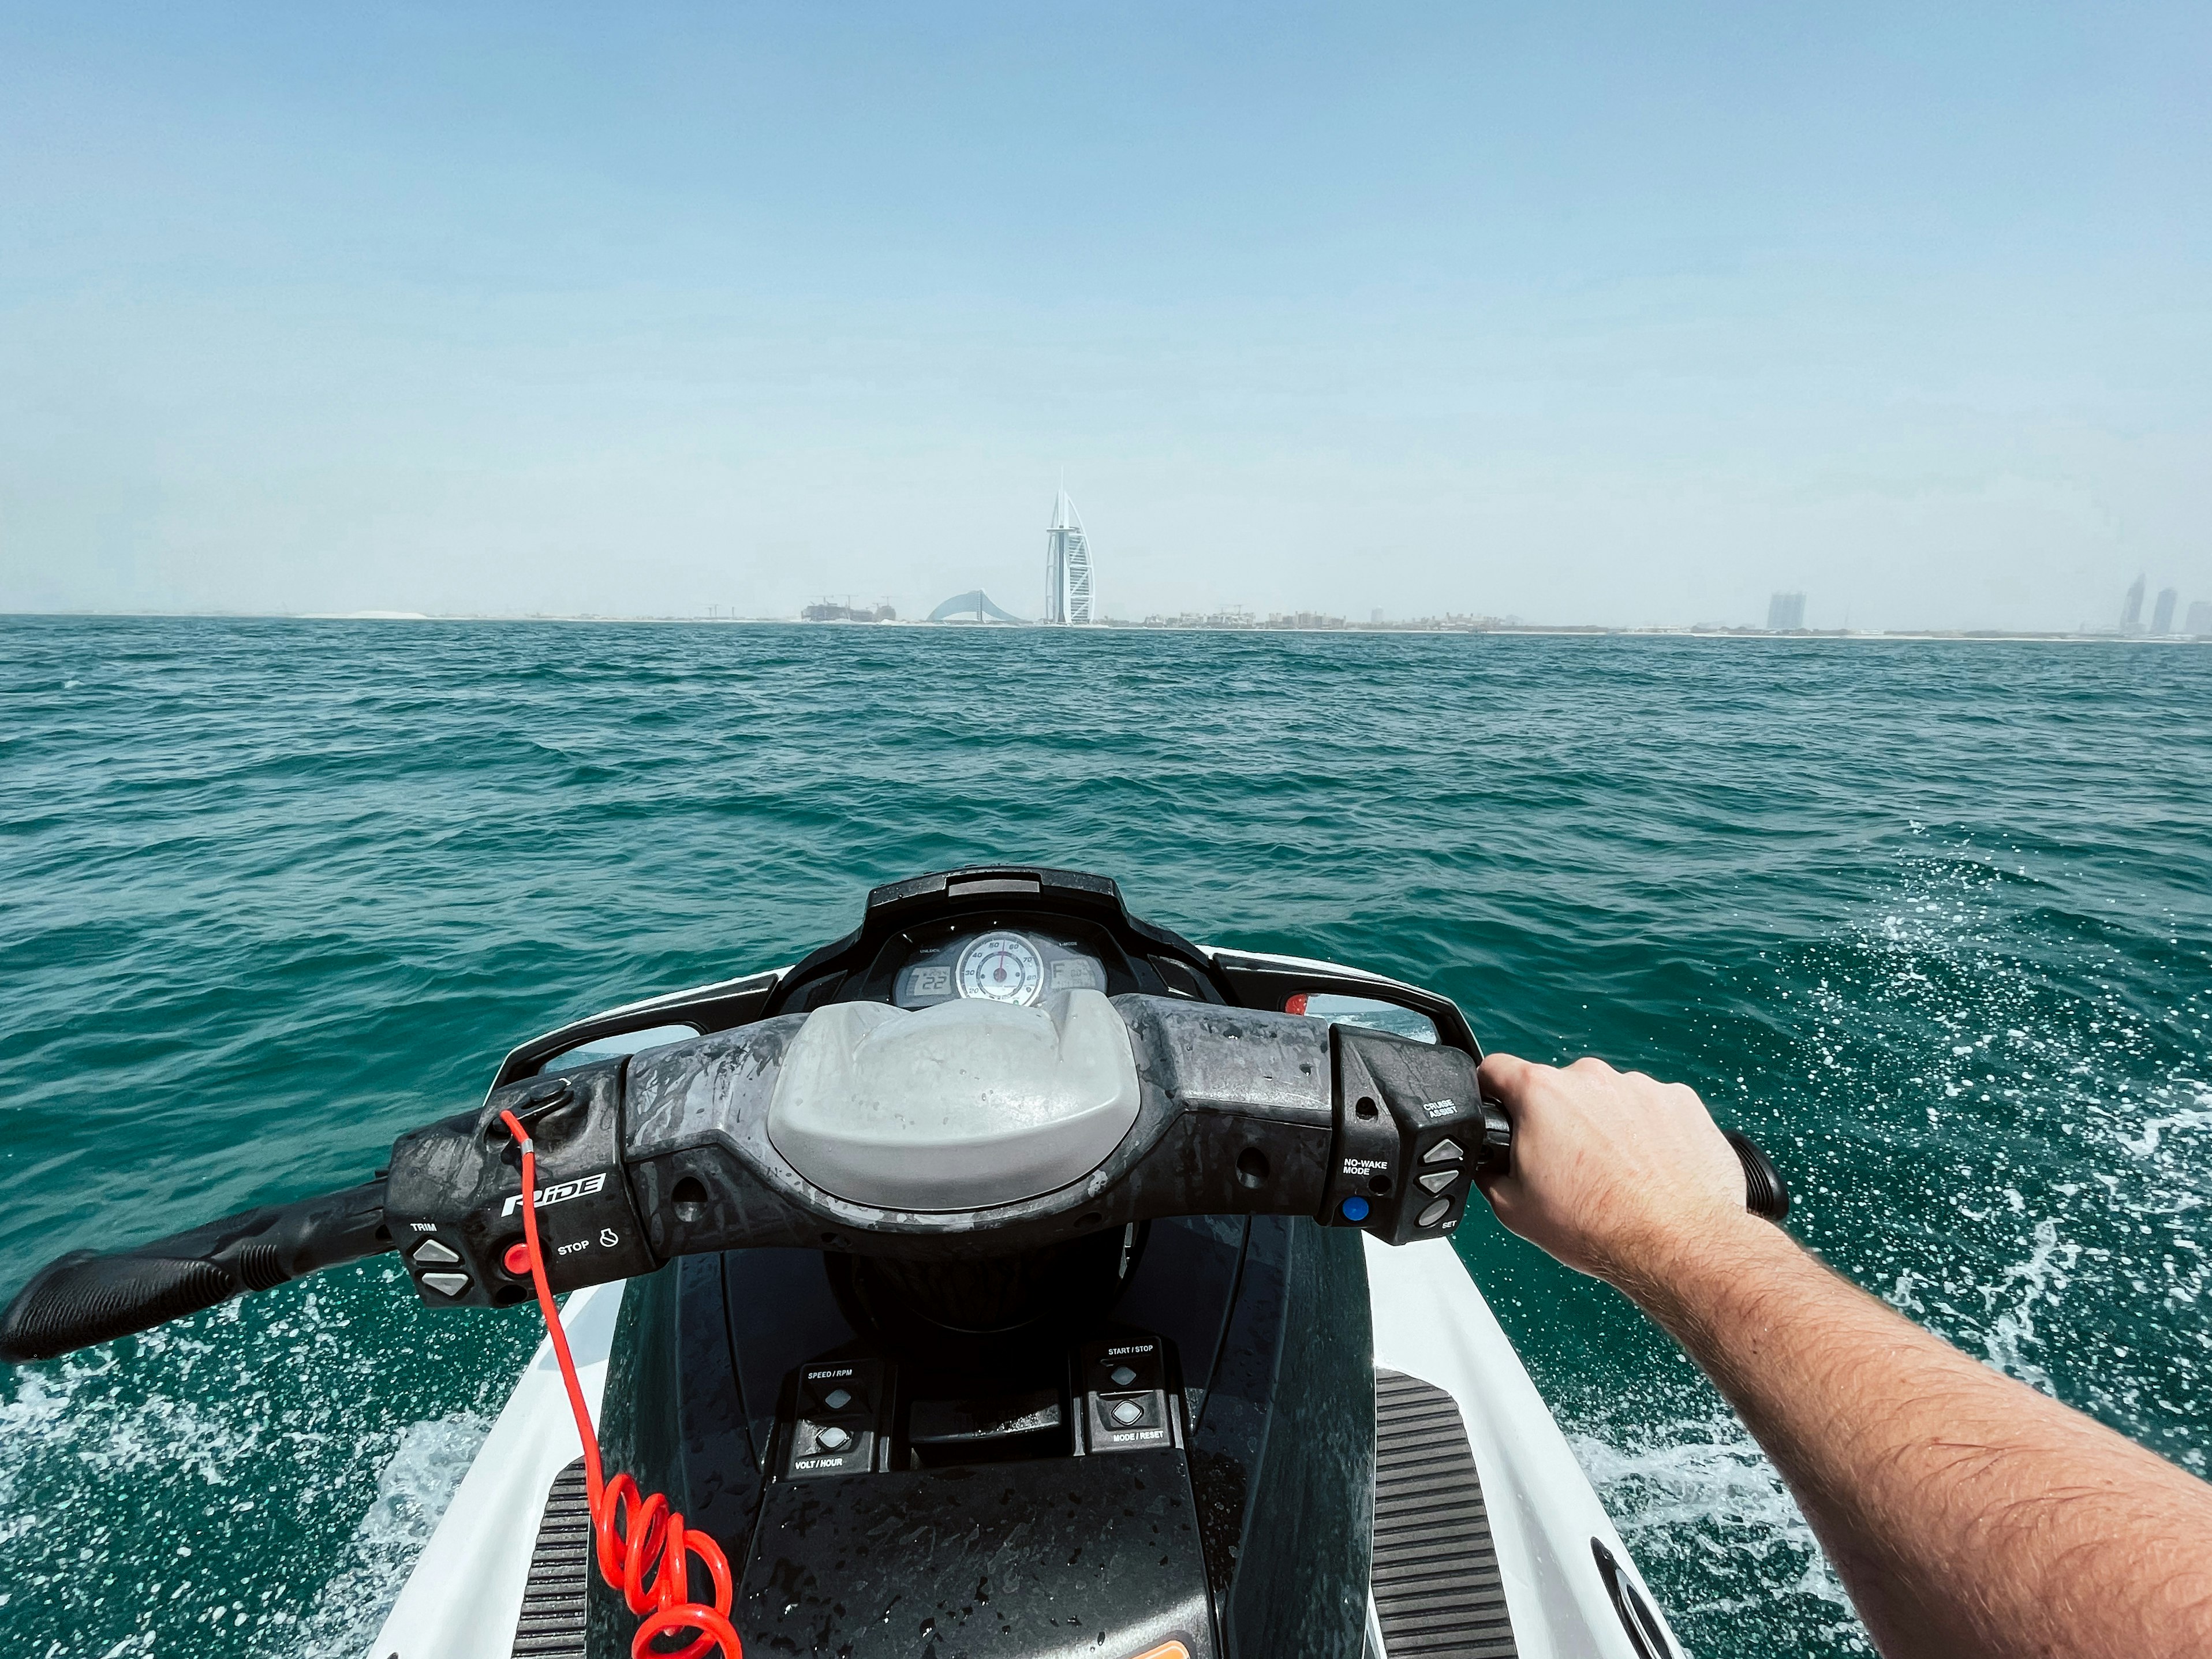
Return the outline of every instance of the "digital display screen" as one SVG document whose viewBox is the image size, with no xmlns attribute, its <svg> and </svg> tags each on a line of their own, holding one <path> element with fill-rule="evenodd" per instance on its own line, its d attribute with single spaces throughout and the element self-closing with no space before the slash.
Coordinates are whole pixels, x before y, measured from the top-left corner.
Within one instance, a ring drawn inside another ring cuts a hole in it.
<svg viewBox="0 0 2212 1659">
<path fill-rule="evenodd" d="M 918 966 L 911 970 L 907 992 L 909 997 L 949 997 L 953 994 L 952 969 L 950 964 Z"/>
<path fill-rule="evenodd" d="M 1068 956 L 1052 962 L 1049 968 L 1049 988 L 1055 992 L 1081 988 L 1103 990 L 1103 976 L 1097 964 L 1088 958 Z"/>
</svg>

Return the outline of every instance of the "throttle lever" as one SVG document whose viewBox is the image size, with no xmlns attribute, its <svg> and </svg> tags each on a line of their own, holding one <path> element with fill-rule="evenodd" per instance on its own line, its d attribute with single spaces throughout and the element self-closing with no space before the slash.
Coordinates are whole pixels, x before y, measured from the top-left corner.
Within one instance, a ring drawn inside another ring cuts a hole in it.
<svg viewBox="0 0 2212 1659">
<path fill-rule="evenodd" d="M 1791 1201 L 1790 1191 L 1779 1170 L 1762 1149 L 1743 1133 L 1731 1130 L 1723 1133 L 1744 1168 L 1747 1187 L 1747 1208 L 1753 1213 L 1779 1224 L 1789 1214 Z"/>
</svg>

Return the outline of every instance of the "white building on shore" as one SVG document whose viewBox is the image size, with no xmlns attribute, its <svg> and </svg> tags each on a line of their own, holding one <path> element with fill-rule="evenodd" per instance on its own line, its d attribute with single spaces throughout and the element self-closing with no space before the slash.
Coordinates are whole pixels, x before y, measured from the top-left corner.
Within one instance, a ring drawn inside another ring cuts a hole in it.
<svg viewBox="0 0 2212 1659">
<path fill-rule="evenodd" d="M 1047 599 L 1043 619 L 1048 624 L 1086 625 L 1097 621 L 1091 556 L 1086 536 L 1071 499 L 1064 489 L 1058 493 L 1053 522 L 1048 532 Z"/>
</svg>

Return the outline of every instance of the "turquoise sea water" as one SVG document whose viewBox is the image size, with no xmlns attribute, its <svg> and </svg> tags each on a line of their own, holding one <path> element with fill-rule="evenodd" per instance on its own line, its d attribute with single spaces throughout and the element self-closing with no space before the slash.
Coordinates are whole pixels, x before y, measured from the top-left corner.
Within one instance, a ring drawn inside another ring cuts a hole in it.
<svg viewBox="0 0 2212 1659">
<path fill-rule="evenodd" d="M 1139 911 L 1201 939 L 1347 959 L 1436 986 L 1459 1000 L 1486 1043 L 1550 1060 L 1591 1051 L 1688 1082 L 1770 1147 L 1799 1189 L 1798 1231 L 1842 1267 L 1960 1343 L 2203 1472 L 2211 1414 L 2212 651 L 2185 647 L 1490 637 L 1194 635 L 779 627 L 0 619 L 0 1294 L 53 1252 L 134 1239 L 365 1176 L 397 1130 L 470 1102 L 513 1042 L 592 1008 L 783 961 L 849 927 L 871 884 L 978 859 L 1038 860 L 1114 874 Z M 330 1273 L 87 1355 L 0 1375 L 0 1650 L 40 1656 L 349 1655 L 362 1649 L 534 1338 L 530 1313 L 428 1315 L 385 1260 Z M 1715 1395 L 1626 1304 L 1477 1221 L 1462 1245 L 1692 1650 L 1705 1656 L 1858 1651 L 1856 1627 L 1788 1500 Z"/>
</svg>

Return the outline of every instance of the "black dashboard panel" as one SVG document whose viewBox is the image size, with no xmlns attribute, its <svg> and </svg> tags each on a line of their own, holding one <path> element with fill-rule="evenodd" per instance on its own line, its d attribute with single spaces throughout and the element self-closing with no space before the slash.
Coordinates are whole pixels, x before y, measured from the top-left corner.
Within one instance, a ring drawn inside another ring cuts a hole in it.
<svg viewBox="0 0 2212 1659">
<path fill-rule="evenodd" d="M 1090 874 L 1034 867 L 983 866 L 917 878 L 872 890 L 860 928 L 804 958 L 784 976 L 763 1012 L 767 1016 L 809 1011 L 831 1002 L 866 1000 L 927 1006 L 957 996 L 957 973 L 963 944 L 997 932 L 1022 936 L 1036 951 L 1048 975 L 1051 961 L 1079 957 L 1097 964 L 1104 994 L 1167 995 L 1231 1006 L 1239 1000 L 1209 956 L 1185 939 L 1129 915 L 1114 881 Z M 901 992 L 914 998 L 911 979 L 902 983 L 902 969 L 939 966 L 955 968 L 955 989 L 902 1002 Z"/>
</svg>

